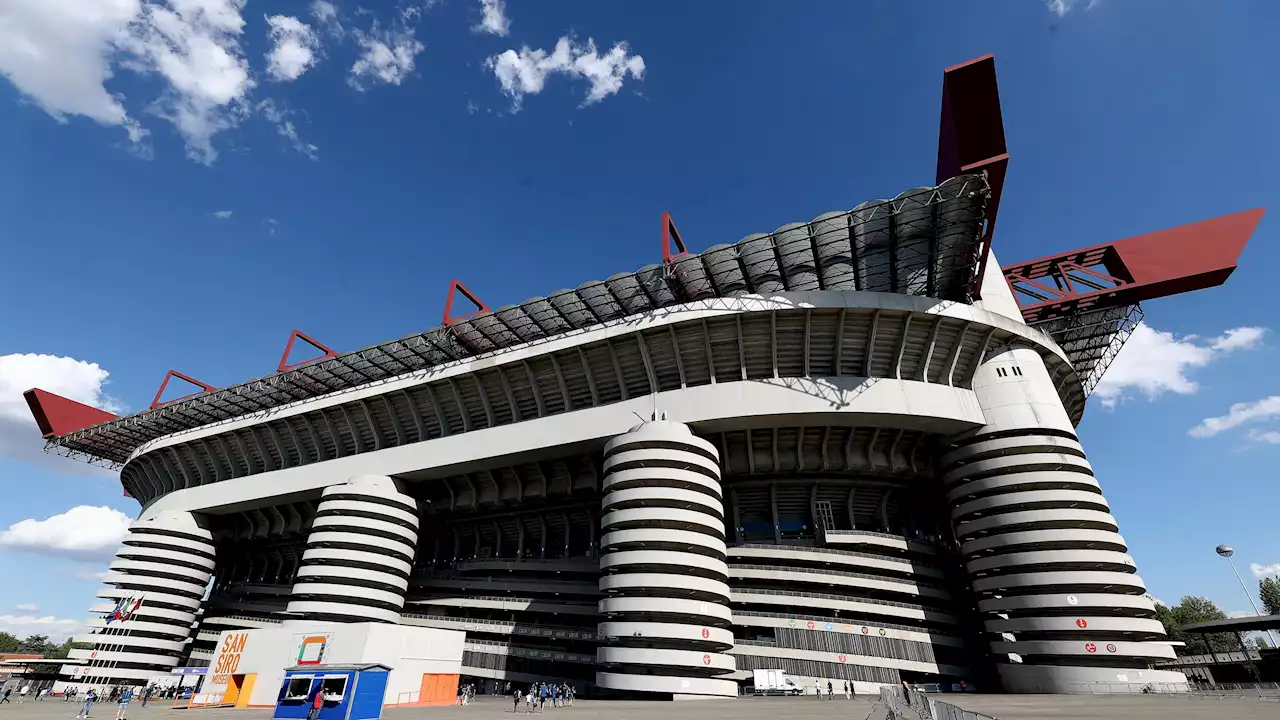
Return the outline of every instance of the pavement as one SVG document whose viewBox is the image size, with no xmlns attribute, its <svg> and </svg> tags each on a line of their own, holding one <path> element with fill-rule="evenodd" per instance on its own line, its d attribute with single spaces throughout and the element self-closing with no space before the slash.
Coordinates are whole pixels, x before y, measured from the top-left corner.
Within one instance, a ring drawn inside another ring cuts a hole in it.
<svg viewBox="0 0 1280 720">
<path fill-rule="evenodd" d="M 964 709 L 983 713 L 999 720 L 1274 720 L 1280 717 L 1280 702 L 1234 698 L 1201 698 L 1141 695 L 1109 696 L 949 694 L 933 696 Z M 545 708 L 546 720 L 854 720 L 886 720 L 886 710 L 876 697 L 859 696 L 847 701 L 840 695 L 833 701 L 812 698 L 741 698 L 734 700 L 701 700 L 674 702 L 577 700 L 573 708 Z M 468 706 L 391 709 L 384 711 L 384 720 L 514 720 L 525 713 L 512 714 L 510 699 L 482 697 Z M 128 713 L 128 720 L 268 720 L 272 711 L 259 709 L 220 709 L 174 710 L 165 703 L 151 703 L 146 709 L 133 702 Z M 80 705 L 51 699 L 38 702 L 0 704 L 0 720 L 73 720 Z M 117 707 L 107 703 L 94 706 L 93 719 L 113 720 Z M 898 720 L 916 720 L 915 716 L 903 712 Z"/>
</svg>

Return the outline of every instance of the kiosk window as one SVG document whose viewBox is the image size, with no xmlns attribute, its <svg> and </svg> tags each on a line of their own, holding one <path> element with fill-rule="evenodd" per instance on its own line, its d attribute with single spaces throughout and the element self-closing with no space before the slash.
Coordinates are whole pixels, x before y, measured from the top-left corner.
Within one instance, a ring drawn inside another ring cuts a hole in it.
<svg viewBox="0 0 1280 720">
<path fill-rule="evenodd" d="M 335 701 L 341 700 L 344 694 L 347 681 L 347 676 L 339 676 L 335 677 L 325 677 L 322 682 L 322 691 L 327 698 Z"/>
<path fill-rule="evenodd" d="M 286 693 L 286 699 L 307 699 L 312 683 L 313 677 L 307 676 L 305 677 L 294 677 L 290 678 Z"/>
</svg>

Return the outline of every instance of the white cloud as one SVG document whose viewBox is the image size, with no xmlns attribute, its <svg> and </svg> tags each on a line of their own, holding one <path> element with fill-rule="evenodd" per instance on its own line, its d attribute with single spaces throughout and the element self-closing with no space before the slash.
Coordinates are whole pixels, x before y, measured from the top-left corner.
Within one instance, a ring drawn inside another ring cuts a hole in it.
<svg viewBox="0 0 1280 720">
<path fill-rule="evenodd" d="M 505 0 L 480 0 L 482 12 L 482 19 L 480 23 L 473 27 L 473 31 L 504 37 L 509 34 L 510 21 L 505 12 Z"/>
<path fill-rule="evenodd" d="M 1240 349 L 1249 349 L 1258 345 L 1266 333 L 1266 328 L 1247 326 L 1227 330 L 1224 334 L 1213 340 L 1210 347 L 1216 351 L 1228 351 Z"/>
<path fill-rule="evenodd" d="M 72 636 L 81 632 L 83 628 L 83 622 L 72 619 L 62 619 L 51 616 L 37 617 L 29 614 L 20 616 L 10 615 L 0 615 L 0 631 L 7 632 L 19 638 L 23 638 L 33 635 L 44 635 L 49 637 L 50 641 L 60 643 Z"/>
<path fill-rule="evenodd" d="M 99 560 L 111 557 L 121 542 L 131 522 L 126 513 L 104 506 L 81 505 L 42 520 L 29 518 L 10 525 L 8 529 L 0 531 L 0 547 L 16 550 L 83 560 Z"/>
<path fill-rule="evenodd" d="M 22 393 L 29 389 L 38 388 L 82 403 L 114 412 L 122 410 L 119 403 L 104 392 L 109 373 L 98 365 L 68 357 L 40 354 L 0 354 L 0 457 L 36 462 L 43 462 L 53 459 L 43 454 L 40 433 Z"/>
<path fill-rule="evenodd" d="M 56 119 L 78 114 L 106 125 L 122 126 L 135 144 L 141 143 L 148 133 L 124 108 L 122 96 L 105 88 L 117 66 L 163 80 L 163 93 L 149 105 L 152 112 L 170 121 L 187 144 L 189 156 L 208 164 L 216 157 L 211 137 L 239 122 L 244 98 L 255 85 L 238 43 L 244 24 L 240 12 L 246 0 L 65 0 L 5 0 L 0 3 L 0 70 L 20 91 Z"/>
<path fill-rule="evenodd" d="M 21 604 L 18 604 L 14 606 L 16 610 L 27 613 L 31 613 L 38 612 L 40 608 L 38 605 L 29 603 L 25 603 Z"/>
<path fill-rule="evenodd" d="M 1256 401 L 1237 403 L 1230 406 L 1226 415 L 1206 418 L 1188 432 L 1192 437 L 1203 438 L 1210 437 L 1245 424 L 1256 422 L 1280 416 L 1280 395 L 1267 397 Z M 1266 439 L 1254 438 L 1263 441 Z"/>
<path fill-rule="evenodd" d="M 426 47 L 415 38 L 413 29 L 401 28 L 381 33 L 376 24 L 368 31 L 355 30 L 354 35 L 362 53 L 350 70 L 349 83 L 358 90 L 363 90 L 362 80 L 374 79 L 386 84 L 399 85 L 414 69 L 416 55 L 422 52 Z"/>
<path fill-rule="evenodd" d="M 247 113 L 247 95 L 256 86 L 238 42 L 245 24 L 241 12 L 246 0 L 167 0 L 168 8 L 152 2 L 144 6 L 143 19 L 120 44 L 137 59 L 129 67 L 157 74 L 167 82 L 167 91 L 153 104 L 153 111 L 170 121 L 185 141 L 189 158 L 209 165 L 218 157 L 211 140 L 218 133 L 236 126 Z"/>
<path fill-rule="evenodd" d="M 272 100 L 268 99 L 259 103 L 258 109 L 268 121 L 275 125 L 278 133 L 289 141 L 293 148 L 313 160 L 319 160 L 317 146 L 301 140 L 293 123 L 288 117 L 293 112 L 279 109 Z"/>
<path fill-rule="evenodd" d="M 1195 393 L 1199 385 L 1187 375 L 1190 370 L 1206 366 L 1228 352 L 1256 347 L 1267 330 L 1256 327 L 1243 327 L 1227 330 L 1223 335 L 1206 341 L 1193 335 L 1179 338 L 1172 333 L 1156 330 L 1140 322 L 1093 392 L 1105 407 L 1113 407 L 1133 390 L 1152 400 L 1167 392 L 1185 395 Z"/>
<path fill-rule="evenodd" d="M 1280 562 L 1269 565 L 1263 565 L 1256 563 L 1250 563 L 1250 570 L 1254 578 L 1260 580 L 1266 577 L 1275 577 L 1280 578 Z"/>
<path fill-rule="evenodd" d="M 1265 431 L 1257 429 L 1251 429 L 1248 433 L 1248 438 L 1253 441 L 1264 444 L 1280 444 L 1280 431 L 1273 430 Z"/>
<path fill-rule="evenodd" d="M 233 210 L 221 210 L 213 213 L 213 216 L 218 219 L 223 220 L 231 218 L 233 214 Z"/>
<path fill-rule="evenodd" d="M 7 77 L 22 94 L 60 122 L 66 122 L 67 116 L 84 116 L 104 125 L 122 127 L 134 143 L 140 142 L 146 134 L 136 119 L 129 116 L 122 102 L 123 97 L 108 91 L 104 85 L 113 75 L 111 61 L 116 39 L 125 33 L 141 11 L 140 0 L 100 0 L 93 2 L 78 0 L 6 0 L 0 3 L 0 75 Z"/>
<path fill-rule="evenodd" d="M 550 54 L 541 49 L 532 50 L 525 45 L 518 51 L 509 49 L 486 60 L 486 67 L 493 71 L 504 93 L 512 99 L 513 109 L 519 110 L 525 95 L 536 95 L 542 91 L 549 76 L 558 73 L 587 80 L 589 87 L 583 106 L 594 104 L 620 91 L 627 74 L 638 80 L 644 77 L 645 63 L 640 55 L 630 55 L 627 42 L 619 42 L 608 52 L 603 55 L 598 54 L 594 41 L 589 38 L 585 46 L 576 44 L 570 37 L 561 37 Z"/>
<path fill-rule="evenodd" d="M 1083 5 L 1085 10 L 1090 10 L 1097 4 L 1098 0 L 1046 0 L 1046 4 L 1049 10 L 1058 17 L 1062 17 L 1078 6 Z"/>
<path fill-rule="evenodd" d="M 320 46 L 319 37 L 313 28 L 295 17 L 280 15 L 267 17 L 268 26 L 268 35 L 274 45 L 267 55 L 268 66 L 267 71 L 273 80 L 281 82 L 294 81 L 317 63 Z"/>
<path fill-rule="evenodd" d="M 109 573 L 98 565 L 87 566 L 83 565 L 77 565 L 74 571 L 74 575 L 77 579 L 91 581 L 100 582 L 104 582 Z"/>
<path fill-rule="evenodd" d="M 332 3 L 322 0 L 314 0 L 310 6 L 310 12 L 319 27 L 323 28 L 330 36 L 337 38 L 342 38 L 346 32 L 340 21 L 337 7 Z"/>
</svg>

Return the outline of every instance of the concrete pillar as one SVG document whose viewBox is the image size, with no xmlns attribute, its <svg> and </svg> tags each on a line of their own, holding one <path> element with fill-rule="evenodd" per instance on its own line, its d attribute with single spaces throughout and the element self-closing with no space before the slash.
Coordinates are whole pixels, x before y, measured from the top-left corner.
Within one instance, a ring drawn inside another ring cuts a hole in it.
<svg viewBox="0 0 1280 720">
<path fill-rule="evenodd" d="M 672 696 L 736 696 L 736 682 L 719 677 L 735 671 L 735 659 L 726 652 L 733 647 L 723 505 L 718 454 L 713 445 L 695 436 L 682 424 L 663 420 L 643 423 L 605 446 L 601 536 L 599 613 L 605 618 L 598 629 L 607 642 L 598 651 L 597 686 L 613 690 L 649 692 Z"/>
<path fill-rule="evenodd" d="M 988 423 L 977 432 L 957 439 L 939 462 L 953 529 L 960 547 L 993 655 L 1007 690 L 1014 692 L 1089 693 L 1092 683 L 1116 683 L 1186 682 L 1182 673 L 1151 670 L 1152 662 L 1175 657 L 1152 606 L 1102 491 L 1038 352 L 1025 348 L 995 347 L 976 372 L 972 386 Z"/>
<path fill-rule="evenodd" d="M 89 634 L 77 636 L 75 640 L 92 645 L 89 649 L 71 650 L 71 658 L 88 660 L 87 666 L 63 666 L 63 671 L 76 685 L 141 685 L 154 676 L 167 674 L 184 656 L 190 633 L 214 570 L 215 547 L 210 532 L 202 528 L 191 513 L 170 511 L 133 522 L 113 560 L 98 597 L 106 601 L 91 608 L 102 617 L 88 621 Z"/>
<path fill-rule="evenodd" d="M 393 479 L 385 476 L 364 475 L 325 489 L 314 520 L 287 610 L 298 619 L 343 622 L 399 622 L 418 539 L 419 517 L 415 500 L 402 493 Z"/>
</svg>

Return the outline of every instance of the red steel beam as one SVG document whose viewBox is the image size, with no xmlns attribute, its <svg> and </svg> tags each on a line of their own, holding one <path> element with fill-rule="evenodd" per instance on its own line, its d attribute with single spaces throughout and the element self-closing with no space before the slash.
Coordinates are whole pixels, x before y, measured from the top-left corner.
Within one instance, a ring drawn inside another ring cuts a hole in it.
<svg viewBox="0 0 1280 720">
<path fill-rule="evenodd" d="M 1005 138 L 995 67 L 994 56 L 989 54 L 946 69 L 944 73 L 940 119 L 936 181 L 938 185 L 955 176 L 970 173 L 986 175 L 991 193 L 986 212 L 985 230 L 980 244 L 979 267 L 971 292 L 974 298 L 980 298 L 980 288 L 993 235 L 1009 159 Z"/>
<path fill-rule="evenodd" d="M 291 333 L 283 353 L 277 367 L 277 372 L 284 372 L 320 360 L 337 357 L 337 353 L 299 330 L 294 329 Z M 322 355 L 295 363 L 287 363 L 296 339 L 300 339 L 322 353 Z"/>
<path fill-rule="evenodd" d="M 1126 306 L 1142 301 L 1221 285 L 1237 267 L 1238 258 L 1265 212 L 1263 207 L 1003 267 L 1002 271 L 1020 305 L 1025 321 L 1031 323 L 1093 309 Z"/>
<path fill-rule="evenodd" d="M 490 312 L 490 308 L 473 293 L 466 288 L 462 283 L 455 279 L 451 281 L 444 309 L 442 320 L 442 325 L 447 326 L 466 319 L 483 312 Z M 456 293 L 461 293 L 465 298 L 475 305 L 475 310 L 456 317 L 451 314 Z"/>
<path fill-rule="evenodd" d="M 678 257 L 687 254 L 688 250 L 679 233 L 669 212 L 662 212 L 662 256 L 664 265 Z M 677 252 L 672 252 L 672 242 L 676 245 Z"/>
<path fill-rule="evenodd" d="M 150 409 L 155 409 L 167 404 L 191 398 L 206 392 L 211 392 L 218 389 L 177 371 L 171 369 L 166 375 L 156 393 L 150 406 Z M 200 388 L 202 388 L 196 392 L 166 401 L 161 401 L 161 398 L 166 388 L 169 381 L 175 377 Z"/>
<path fill-rule="evenodd" d="M 25 399 L 42 435 L 46 439 L 65 435 L 95 425 L 117 419 L 118 415 L 39 389 L 30 389 L 23 393 Z"/>
</svg>

